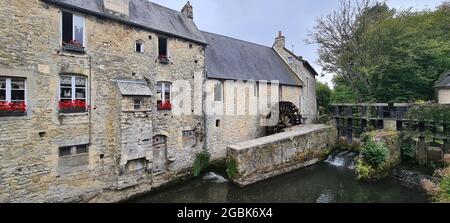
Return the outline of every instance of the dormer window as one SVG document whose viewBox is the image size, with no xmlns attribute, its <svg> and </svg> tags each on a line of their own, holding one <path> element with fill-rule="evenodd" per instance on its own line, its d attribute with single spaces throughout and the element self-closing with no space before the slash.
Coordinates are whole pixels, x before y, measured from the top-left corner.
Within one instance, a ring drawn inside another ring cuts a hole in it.
<svg viewBox="0 0 450 223">
<path fill-rule="evenodd" d="M 142 41 L 138 40 L 137 42 L 136 40 L 135 47 L 135 52 L 142 53 L 144 53 L 144 43 Z"/>
<path fill-rule="evenodd" d="M 289 64 L 293 64 L 294 60 L 293 59 L 295 58 L 291 57 L 288 57 L 288 62 Z"/>
<path fill-rule="evenodd" d="M 78 52 L 84 52 L 85 42 L 85 18 L 79 15 L 63 11 L 62 14 L 62 45 L 64 48 L 66 50 Z"/>
</svg>

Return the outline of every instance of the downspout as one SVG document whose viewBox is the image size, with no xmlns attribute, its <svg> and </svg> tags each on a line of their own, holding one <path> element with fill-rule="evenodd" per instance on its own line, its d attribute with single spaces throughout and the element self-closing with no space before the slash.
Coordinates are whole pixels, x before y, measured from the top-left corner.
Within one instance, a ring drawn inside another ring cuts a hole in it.
<svg viewBox="0 0 450 223">
<path fill-rule="evenodd" d="M 89 137 L 89 144 L 92 144 L 92 109 L 93 109 L 92 104 L 92 56 L 89 56 L 89 108 L 89 127 L 88 131 Z"/>
</svg>

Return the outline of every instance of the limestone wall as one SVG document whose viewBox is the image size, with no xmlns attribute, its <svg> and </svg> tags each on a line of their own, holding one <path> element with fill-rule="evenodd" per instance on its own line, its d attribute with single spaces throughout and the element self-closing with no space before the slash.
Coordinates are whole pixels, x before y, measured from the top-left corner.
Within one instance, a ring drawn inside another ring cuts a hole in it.
<svg viewBox="0 0 450 223">
<path fill-rule="evenodd" d="M 336 133 L 335 129 L 329 126 L 321 125 L 309 125 L 296 128 L 291 131 L 273 135 L 232 145 L 227 148 L 227 161 L 229 164 L 235 162 L 235 166 L 237 171 L 233 181 L 241 186 L 247 185 L 278 175 L 303 167 L 314 164 L 325 158 L 328 149 L 335 145 L 336 141 Z"/>
<path fill-rule="evenodd" d="M 444 89 L 438 89 L 438 103 L 441 104 L 450 104 L 450 89 L 442 88 Z"/>
<path fill-rule="evenodd" d="M 151 125 L 151 129 L 136 132 L 146 137 L 137 140 L 147 140 L 149 134 L 167 136 L 167 151 L 170 162 L 168 171 L 155 176 L 151 170 L 148 175 L 136 173 L 134 167 L 128 176 L 125 170 L 129 158 L 124 158 L 123 145 L 127 143 L 126 132 L 122 135 L 121 126 L 129 122 L 131 128 L 135 128 L 136 120 L 127 122 L 133 115 L 121 117 L 121 99 L 114 79 L 146 80 L 153 93 L 157 81 L 166 81 L 187 80 L 193 86 L 195 76 L 197 82 L 203 82 L 204 46 L 180 39 L 168 37 L 170 64 L 160 64 L 157 60 L 158 42 L 158 34 L 92 16 L 86 14 L 86 54 L 76 54 L 62 51 L 60 32 L 61 9 L 38 0 L 5 0 L 0 2 L 0 71 L 1 76 L 25 77 L 27 84 L 27 117 L 0 117 L 0 202 L 63 202 L 86 201 L 115 201 L 149 190 L 155 186 L 187 173 L 193 162 L 196 153 L 202 150 L 202 142 L 191 148 L 182 148 L 182 130 L 195 130 L 199 136 L 204 135 L 203 119 L 201 115 L 176 116 L 171 112 L 156 111 L 156 98 L 150 97 L 152 109 L 142 118 L 144 129 Z M 88 102 L 91 108 L 89 112 L 63 115 L 58 110 L 60 73 L 68 73 L 87 76 L 88 80 Z M 84 168 L 62 173 L 58 171 L 59 160 L 58 147 L 88 143 L 88 162 Z M 121 179 L 139 175 L 148 176 L 141 184 L 125 187 L 121 183 Z M 135 43 L 138 39 L 145 43 L 145 53 L 135 53 Z M 200 97 L 193 100 L 196 107 L 201 109 L 201 88 L 192 89 L 192 99 L 195 91 Z M 147 151 L 149 142 L 145 141 L 141 144 Z M 128 164 L 135 167 L 141 164 Z"/>
<path fill-rule="evenodd" d="M 316 83 L 315 75 L 305 68 L 302 62 L 295 57 L 282 46 L 284 45 L 278 45 L 280 46 L 275 45 L 274 47 L 275 51 L 279 54 L 286 64 L 290 66 L 294 72 L 298 75 L 305 85 L 302 89 L 300 110 L 302 115 L 308 118 L 306 121 L 309 124 L 313 122 L 317 117 L 317 103 L 315 87 Z M 292 57 L 292 63 L 289 63 L 289 58 Z"/>
</svg>

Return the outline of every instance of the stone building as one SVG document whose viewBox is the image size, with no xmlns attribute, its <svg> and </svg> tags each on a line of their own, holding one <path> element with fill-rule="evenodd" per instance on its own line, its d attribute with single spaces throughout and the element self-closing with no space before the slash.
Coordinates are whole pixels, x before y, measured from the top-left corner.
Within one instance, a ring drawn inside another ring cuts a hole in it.
<svg viewBox="0 0 450 223">
<path fill-rule="evenodd" d="M 206 51 L 206 75 L 209 82 L 205 91 L 214 93 L 205 99 L 205 104 L 213 104 L 214 112 L 206 116 L 207 147 L 214 157 L 224 157 L 228 145 L 261 137 L 266 134 L 266 126 L 261 125 L 261 120 L 264 108 L 271 108 L 270 104 L 276 101 L 290 101 L 300 108 L 303 83 L 293 70 L 286 64 L 273 48 L 211 33 L 203 32 L 208 44 Z M 267 101 L 267 105 L 258 104 L 263 96 Z M 272 86 L 272 81 L 277 81 L 276 86 Z"/>
<path fill-rule="evenodd" d="M 194 22 L 193 8 L 188 2 L 180 12 L 143 0 L 2 0 L 0 6 L 0 202 L 114 202 L 141 193 L 190 173 L 196 154 L 205 149 L 211 149 L 214 145 L 211 139 L 220 138 L 211 126 L 228 124 L 228 120 L 222 120 L 206 115 L 203 107 L 208 97 L 203 86 L 207 79 L 205 69 L 207 65 L 205 53 L 211 40 L 207 38 L 208 34 L 200 32 Z M 268 47 L 257 46 L 254 53 L 263 53 L 257 58 L 271 62 L 277 61 L 278 65 L 273 69 L 281 69 L 271 74 L 282 86 L 281 98 L 292 101 L 301 107 L 304 101 L 300 99 L 304 80 L 294 68 L 290 68 L 273 52 L 281 53 Z M 230 136 L 234 140 L 255 138 L 265 134 L 254 119 L 237 116 L 235 123 L 249 123 L 246 127 Z M 183 96 L 189 98 L 192 113 L 178 115 L 175 108 L 181 94 L 180 88 L 184 90 Z M 187 90 L 178 85 L 179 80 L 193 87 Z M 215 158 L 221 158 L 225 155 L 219 152 Z M 254 76 L 260 80 L 265 80 L 264 76 Z M 248 80 L 248 78 L 230 78 L 238 80 Z M 295 57 L 299 64 L 305 62 Z M 246 43 L 248 47 L 257 45 Z"/>
<path fill-rule="evenodd" d="M 435 87 L 437 92 L 437 97 L 439 105 L 440 104 L 450 104 L 450 71 L 447 71 L 440 75 L 440 76 L 436 83 Z"/>
</svg>

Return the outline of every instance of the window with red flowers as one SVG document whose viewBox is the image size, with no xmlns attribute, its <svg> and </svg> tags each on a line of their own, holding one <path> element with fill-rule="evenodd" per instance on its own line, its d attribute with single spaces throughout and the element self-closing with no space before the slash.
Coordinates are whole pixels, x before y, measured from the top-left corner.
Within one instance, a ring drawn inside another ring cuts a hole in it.
<svg viewBox="0 0 450 223">
<path fill-rule="evenodd" d="M 62 113 L 73 113 L 86 112 L 87 108 L 87 78 L 83 76 L 60 75 L 60 92 L 59 111 Z"/>
<path fill-rule="evenodd" d="M 0 77 L 0 116 L 22 116 L 26 115 L 26 82 L 25 78 L 18 78 Z"/>
<path fill-rule="evenodd" d="M 157 85 L 157 98 L 158 96 L 157 102 L 157 106 L 158 110 L 170 110 L 172 109 L 171 98 L 171 83 L 167 82 L 158 82 Z"/>
</svg>

